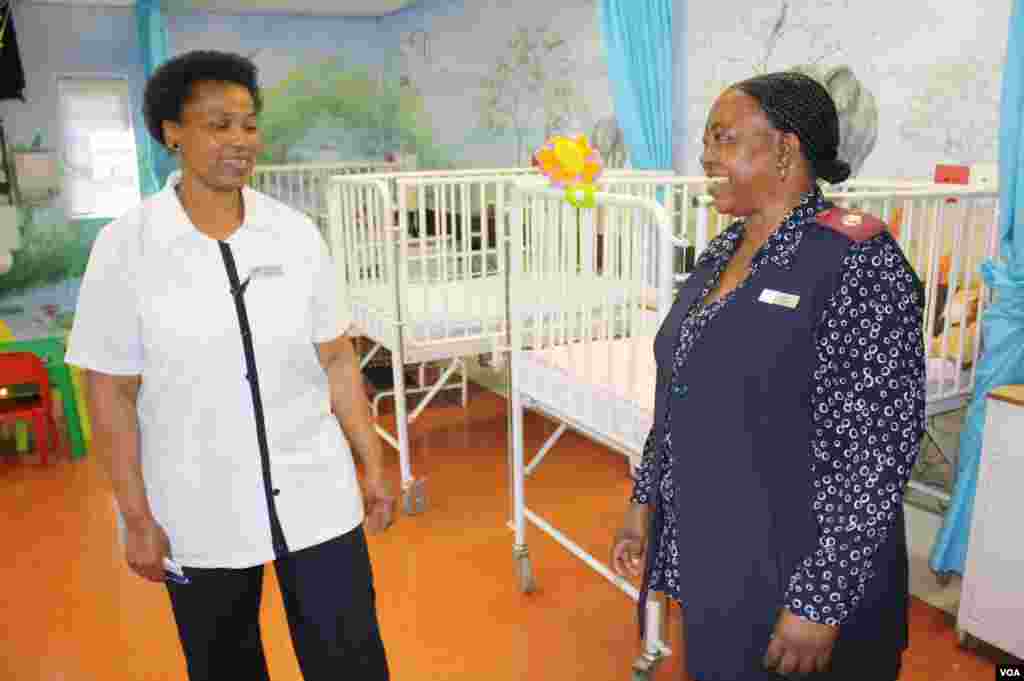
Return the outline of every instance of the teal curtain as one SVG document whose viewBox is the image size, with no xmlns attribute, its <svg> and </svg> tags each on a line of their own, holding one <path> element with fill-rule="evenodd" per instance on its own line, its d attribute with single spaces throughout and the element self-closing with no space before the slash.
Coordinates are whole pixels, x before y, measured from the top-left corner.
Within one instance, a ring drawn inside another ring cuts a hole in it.
<svg viewBox="0 0 1024 681">
<path fill-rule="evenodd" d="M 159 0 L 137 0 L 135 7 L 140 58 L 144 79 L 148 80 L 152 73 L 169 57 L 167 29 L 165 17 Z M 167 150 L 147 133 L 140 109 L 136 127 L 139 132 L 137 136 L 142 196 L 147 196 L 159 190 L 174 167 L 174 162 Z"/>
<path fill-rule="evenodd" d="M 687 75 L 687 49 L 686 0 L 673 0 L 672 30 L 673 42 L 672 47 L 673 53 L 672 57 L 674 74 L 672 99 L 673 105 L 672 115 L 673 121 L 673 167 L 678 174 L 686 174 L 688 169 L 689 145 L 687 141 L 689 124 L 687 113 L 688 92 Z"/>
<path fill-rule="evenodd" d="M 628 148 L 632 167 L 639 169 L 658 169 L 671 170 L 673 166 L 673 85 L 674 81 L 673 42 L 673 24 L 673 0 L 601 0 L 599 7 L 604 45 L 606 50 L 616 116 Z"/>
<path fill-rule="evenodd" d="M 1022 0 L 1015 0 L 1010 22 L 1007 54 L 1004 66 L 1000 115 L 999 151 L 1000 199 L 1000 260 L 985 262 L 981 268 L 984 279 L 994 294 L 994 302 L 984 313 L 981 320 L 983 350 L 979 360 L 974 391 L 961 437 L 957 476 L 951 503 L 931 554 L 930 565 L 937 573 L 964 572 L 985 420 L 985 399 L 990 390 L 1004 385 L 1024 383 L 1024 124 L 1024 18 Z"/>
</svg>

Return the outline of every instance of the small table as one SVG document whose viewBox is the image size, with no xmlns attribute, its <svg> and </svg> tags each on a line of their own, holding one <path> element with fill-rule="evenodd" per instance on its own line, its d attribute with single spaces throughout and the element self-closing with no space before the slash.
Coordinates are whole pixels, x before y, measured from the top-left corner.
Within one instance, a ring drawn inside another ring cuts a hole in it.
<svg viewBox="0 0 1024 681">
<path fill-rule="evenodd" d="M 60 391 L 64 414 L 70 441 L 72 458 L 77 459 L 85 455 L 86 447 L 78 405 L 78 396 L 70 367 L 64 361 L 66 350 L 66 332 L 44 315 L 30 316 L 19 310 L 0 310 L 0 352 L 30 352 L 40 357 L 47 369 L 51 383 Z"/>
</svg>

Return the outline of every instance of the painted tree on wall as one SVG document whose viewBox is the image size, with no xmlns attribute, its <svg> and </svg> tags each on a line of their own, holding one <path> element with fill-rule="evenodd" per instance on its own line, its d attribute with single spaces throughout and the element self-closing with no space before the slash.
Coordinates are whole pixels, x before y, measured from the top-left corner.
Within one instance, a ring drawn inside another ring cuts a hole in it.
<svg viewBox="0 0 1024 681">
<path fill-rule="evenodd" d="M 913 80 L 920 84 L 910 101 L 906 117 L 899 127 L 901 137 L 914 148 L 940 154 L 946 159 L 966 163 L 995 160 L 997 154 L 998 112 L 1001 85 L 999 64 L 977 58 L 966 58 L 961 61 L 936 63 L 923 68 L 919 78 Z"/>
<path fill-rule="evenodd" d="M 787 41 L 793 41 L 802 45 L 806 54 L 803 63 L 816 64 L 831 60 L 842 53 L 842 47 L 836 36 L 833 23 L 837 12 L 850 9 L 850 0 L 784 0 L 776 11 L 760 19 L 759 23 L 749 22 L 750 36 L 758 42 L 760 48 L 756 55 L 753 69 L 755 73 L 767 73 L 775 67 L 784 68 L 790 64 L 776 65 L 776 58 L 784 54 Z"/>
<path fill-rule="evenodd" d="M 545 27 L 531 28 L 520 26 L 508 41 L 506 54 L 498 58 L 490 75 L 486 76 L 481 83 L 482 94 L 478 103 L 481 124 L 485 129 L 500 133 L 511 133 L 515 138 L 517 164 L 523 164 L 530 145 L 540 133 L 545 139 L 553 133 L 574 125 L 580 117 L 586 114 L 586 105 L 578 93 L 572 78 L 574 66 L 566 40 Z"/>
<path fill-rule="evenodd" d="M 344 150 L 347 160 L 380 158 L 390 152 L 413 153 L 432 167 L 444 166 L 443 152 L 433 142 L 433 133 L 421 99 L 412 89 L 402 87 L 397 79 L 370 73 L 366 70 L 346 68 L 340 59 L 331 59 L 321 63 L 300 68 L 266 92 L 261 122 L 265 145 L 264 161 L 277 162 L 315 159 L 295 157 L 299 145 L 314 143 L 326 149 Z"/>
<path fill-rule="evenodd" d="M 714 31 L 696 35 L 695 48 L 715 53 L 715 57 L 709 61 L 712 71 L 706 81 L 706 96 L 712 99 L 731 83 L 753 75 L 787 69 L 797 64 L 817 65 L 831 63 L 843 55 L 844 50 L 835 27 L 842 22 L 845 15 L 852 15 L 851 0 L 781 0 L 775 4 L 753 7 L 736 15 L 737 29 L 726 39 Z"/>
<path fill-rule="evenodd" d="M 785 0 L 748 4 L 733 0 L 721 3 L 729 8 L 712 3 L 696 5 L 690 10 L 711 28 L 693 34 L 691 41 L 691 61 L 700 65 L 699 78 L 693 80 L 687 108 L 688 130 L 693 131 L 693 142 L 699 150 L 706 117 L 715 99 L 731 84 L 758 74 L 791 69 L 797 65 L 828 66 L 842 62 L 847 56 L 842 39 L 850 33 L 836 27 L 864 23 L 856 21 L 859 7 L 850 0 Z M 871 44 L 879 39 L 879 30 L 873 23 L 856 36 L 858 44 Z M 858 76 L 870 80 L 872 73 L 858 71 Z"/>
</svg>

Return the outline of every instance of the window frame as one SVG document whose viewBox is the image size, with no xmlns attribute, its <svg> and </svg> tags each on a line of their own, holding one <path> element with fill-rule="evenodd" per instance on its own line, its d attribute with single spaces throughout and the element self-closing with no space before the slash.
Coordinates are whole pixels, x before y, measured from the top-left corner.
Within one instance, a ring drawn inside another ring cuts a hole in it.
<svg viewBox="0 0 1024 681">
<path fill-rule="evenodd" d="M 59 72 L 54 75 L 54 82 L 59 134 L 59 141 L 55 150 L 64 170 L 61 180 L 61 194 L 64 210 L 69 220 L 109 220 L 118 218 L 142 199 L 141 184 L 141 170 L 138 165 L 139 141 L 137 136 L 135 111 L 131 77 L 121 73 L 103 72 Z M 121 98 L 126 115 L 127 131 L 130 137 L 135 161 L 133 166 L 134 186 L 133 200 L 113 211 L 76 212 L 71 187 L 71 179 L 67 169 L 69 148 L 68 143 L 72 126 L 67 114 L 65 82 L 83 84 L 96 84 L 107 83 L 115 86 L 111 89 L 122 89 L 115 95 Z"/>
</svg>

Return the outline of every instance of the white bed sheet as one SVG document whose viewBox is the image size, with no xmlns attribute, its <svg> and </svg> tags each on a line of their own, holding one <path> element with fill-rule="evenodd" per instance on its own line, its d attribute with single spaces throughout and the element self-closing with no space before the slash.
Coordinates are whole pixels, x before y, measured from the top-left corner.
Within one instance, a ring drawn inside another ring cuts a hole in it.
<svg viewBox="0 0 1024 681">
<path fill-rule="evenodd" d="M 476 336 L 492 336 L 503 333 L 506 314 L 506 287 L 504 275 L 451 282 L 409 285 L 401 293 L 407 315 L 405 321 L 406 339 L 411 344 L 426 344 Z M 624 304 L 627 300 L 647 300 L 648 292 L 632 293 L 618 280 L 602 277 L 575 277 L 570 280 L 556 279 L 540 281 L 532 280 L 520 285 L 524 300 L 530 301 L 529 315 L 547 319 L 574 309 L 578 312 L 600 306 L 607 308 Z M 349 300 L 357 323 L 389 322 L 393 319 L 395 291 L 388 285 L 377 285 L 350 292 Z M 651 324 L 649 315 L 644 315 L 644 323 Z"/>
<path fill-rule="evenodd" d="M 656 369 L 653 352 L 653 337 L 640 337 L 554 347 L 519 354 L 513 381 L 520 391 L 559 415 L 567 418 L 583 431 L 613 442 L 631 453 L 631 459 L 639 456 L 653 419 Z M 927 392 L 929 401 L 940 398 L 949 399 L 959 385 L 967 386 L 968 370 L 958 379 L 954 362 L 929 357 L 927 368 Z"/>
<path fill-rule="evenodd" d="M 403 320 L 406 325 L 406 341 L 418 343 L 481 334 L 487 326 L 491 332 L 497 332 L 505 314 L 504 277 L 492 276 L 466 281 L 407 286 L 400 292 L 409 316 Z M 386 324 L 395 319 L 395 292 L 390 285 L 377 285 L 358 289 L 349 295 L 355 319 L 377 320 Z"/>
<path fill-rule="evenodd" d="M 605 441 L 628 453 L 633 464 L 638 464 L 644 441 L 653 423 L 653 405 L 655 389 L 655 367 L 652 335 L 554 347 L 517 354 L 513 367 L 513 384 L 519 391 L 535 400 L 546 409 L 567 420 L 584 433 Z"/>
</svg>

